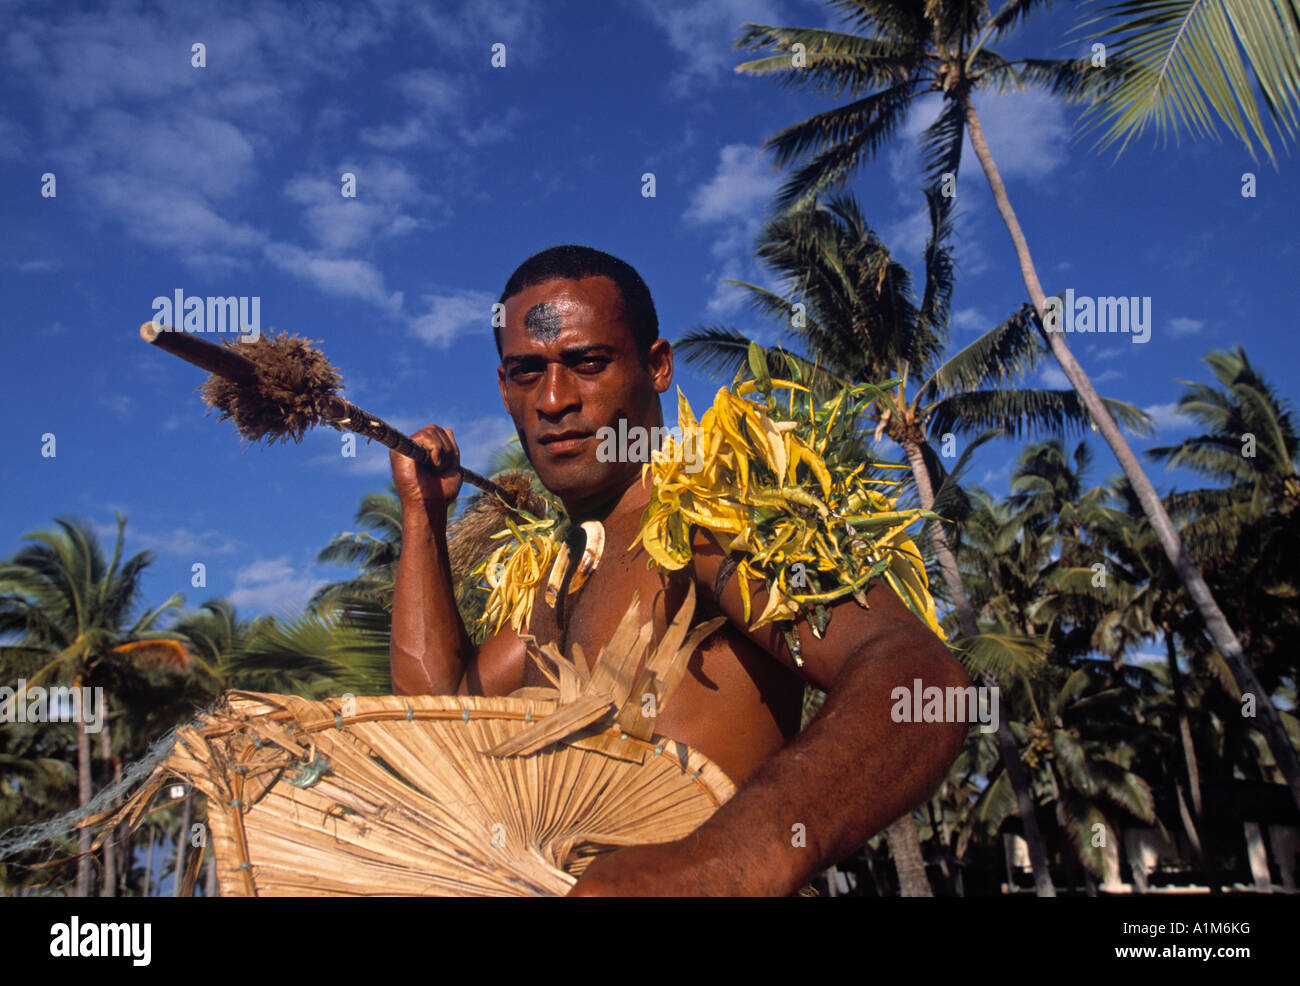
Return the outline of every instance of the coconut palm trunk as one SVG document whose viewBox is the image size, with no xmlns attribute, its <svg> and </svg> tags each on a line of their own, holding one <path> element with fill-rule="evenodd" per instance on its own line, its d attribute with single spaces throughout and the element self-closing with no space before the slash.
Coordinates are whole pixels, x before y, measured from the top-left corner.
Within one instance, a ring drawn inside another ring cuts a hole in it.
<svg viewBox="0 0 1300 986">
<path fill-rule="evenodd" d="M 1259 720 L 1258 726 L 1286 780 L 1296 804 L 1300 807 L 1300 763 L 1270 698 L 1246 660 L 1241 644 L 1213 597 L 1201 573 L 1187 553 L 1155 489 L 1086 375 L 1068 348 L 1062 332 L 1044 331 L 1046 342 L 1120 464 L 1161 544 L 1193 601 L 1214 644 L 1226 662 L 1243 694 L 1254 694 Z M 1011 236 L 1029 297 L 1045 330 L 1048 325 L 1045 296 L 1026 240 L 984 136 L 969 90 L 959 95 L 972 147 L 983 169 L 1000 214 Z"/>
<path fill-rule="evenodd" d="M 104 843 L 104 866 L 101 896 L 108 897 L 116 896 L 117 866 L 116 847 L 114 843 L 114 832 L 110 831 Z M 100 736 L 100 757 L 107 772 L 112 763 L 111 737 L 109 727 L 106 721 L 102 725 Z"/>
<path fill-rule="evenodd" d="M 175 862 L 172 896 L 177 897 L 181 896 L 182 885 L 185 868 L 186 846 L 187 848 L 192 815 L 192 798 L 187 794 L 183 804 L 176 837 Z"/>
<path fill-rule="evenodd" d="M 1178 667 L 1174 633 L 1166 629 L 1165 636 L 1168 668 L 1178 716 L 1180 741 L 1191 803 L 1190 812 L 1184 800 L 1181 781 L 1176 786 L 1180 811 L 1190 843 L 1204 870 L 1211 894 L 1220 894 L 1217 869 L 1211 854 L 1205 825 L 1199 768 L 1191 733 L 1190 720 L 1181 674 Z"/>
<path fill-rule="evenodd" d="M 206 873 L 204 889 L 204 897 L 213 898 L 219 896 L 219 886 L 216 865 L 214 848 L 210 848 L 206 868 Z"/>
<path fill-rule="evenodd" d="M 899 879 L 901 897 L 934 897 L 926 872 L 924 858 L 913 817 L 910 812 L 887 827 L 886 835 Z"/>
<path fill-rule="evenodd" d="M 92 790 L 91 775 L 91 752 L 89 736 L 83 717 L 78 717 L 77 730 L 78 762 L 78 797 L 79 805 L 83 810 L 91 799 Z M 76 886 L 76 897 L 90 897 L 92 877 L 90 857 L 92 834 L 89 828 L 83 826 L 78 833 L 78 856 Z M 74 689 L 81 686 L 81 678 L 75 678 L 73 684 Z"/>
<path fill-rule="evenodd" d="M 149 833 L 149 840 L 146 852 L 146 858 L 142 883 L 142 896 L 146 898 L 150 896 L 152 869 L 156 839 L 156 833 L 151 826 Z"/>
<path fill-rule="evenodd" d="M 1029 776 L 1021 760 L 1014 736 L 1004 716 L 998 716 L 999 724 L 995 735 L 1001 759 L 1016 797 L 1031 865 L 1037 897 L 1054 897 L 1055 893 L 1041 832 L 1038 826 Z M 978 624 L 961 579 L 957 563 L 941 524 L 930 524 L 930 539 L 941 574 L 952 598 L 962 632 L 969 639 L 979 634 Z M 915 482 L 922 507 L 927 510 L 933 510 L 935 495 L 919 444 L 906 441 L 903 446 Z M 997 685 L 990 674 L 984 673 L 981 677 L 982 684 L 989 688 Z"/>
</svg>

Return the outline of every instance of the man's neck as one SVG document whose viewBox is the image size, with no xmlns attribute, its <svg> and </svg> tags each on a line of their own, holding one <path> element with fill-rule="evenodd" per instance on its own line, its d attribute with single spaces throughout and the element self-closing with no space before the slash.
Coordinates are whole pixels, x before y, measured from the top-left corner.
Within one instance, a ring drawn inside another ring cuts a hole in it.
<svg viewBox="0 0 1300 986">
<path fill-rule="evenodd" d="M 649 501 L 649 479 L 643 485 L 639 468 L 625 487 L 613 491 L 602 498 L 582 501 L 576 504 L 564 503 L 566 512 L 575 524 L 595 519 L 605 525 L 616 524 L 632 515 L 638 519 Z"/>
</svg>

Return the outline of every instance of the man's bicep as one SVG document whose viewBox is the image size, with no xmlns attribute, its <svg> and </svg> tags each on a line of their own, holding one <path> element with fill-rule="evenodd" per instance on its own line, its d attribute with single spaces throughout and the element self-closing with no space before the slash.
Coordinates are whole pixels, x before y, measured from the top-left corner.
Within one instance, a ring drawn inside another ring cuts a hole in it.
<svg viewBox="0 0 1300 986">
<path fill-rule="evenodd" d="M 735 628 L 819 689 L 826 691 L 848 661 L 880 649 L 893 651 L 901 646 L 947 654 L 943 643 L 906 606 L 888 585 L 876 578 L 865 589 L 866 609 L 849 596 L 830 607 L 831 619 L 822 638 L 815 637 L 807 620 L 801 616 L 794 624 L 802 666 L 795 659 L 782 631 L 791 628 L 791 622 L 770 623 L 756 630 L 749 630 L 745 621 L 739 571 L 731 571 L 719 596 L 715 590 L 724 570 L 725 554 L 712 536 L 697 530 L 693 540 L 694 572 L 703 592 L 716 602 Z M 764 584 L 750 579 L 750 621 L 755 621 L 766 605 L 768 597 Z"/>
<path fill-rule="evenodd" d="M 525 643 L 511 627 L 507 626 L 483 642 L 468 663 L 457 691 L 459 695 L 505 696 L 523 686 L 526 655 Z"/>
</svg>

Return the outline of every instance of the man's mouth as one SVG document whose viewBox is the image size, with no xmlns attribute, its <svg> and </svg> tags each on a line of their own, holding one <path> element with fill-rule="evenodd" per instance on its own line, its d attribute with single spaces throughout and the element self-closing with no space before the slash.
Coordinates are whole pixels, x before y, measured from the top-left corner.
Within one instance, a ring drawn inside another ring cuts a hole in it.
<svg viewBox="0 0 1300 986">
<path fill-rule="evenodd" d="M 580 451 L 587 439 L 591 436 L 587 433 L 579 431 L 562 431 L 539 436 L 538 444 L 544 447 L 549 454 L 559 456 L 572 455 Z"/>
</svg>

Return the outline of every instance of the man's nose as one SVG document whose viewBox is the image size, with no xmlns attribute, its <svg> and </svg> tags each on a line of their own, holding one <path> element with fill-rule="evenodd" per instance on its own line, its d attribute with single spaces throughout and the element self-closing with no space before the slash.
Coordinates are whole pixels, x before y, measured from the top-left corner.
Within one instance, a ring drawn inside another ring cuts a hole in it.
<svg viewBox="0 0 1300 986">
<path fill-rule="evenodd" d="M 546 369 L 537 407 L 539 413 L 552 417 L 557 417 L 577 407 L 580 403 L 573 375 L 565 365 L 551 362 Z"/>
</svg>

